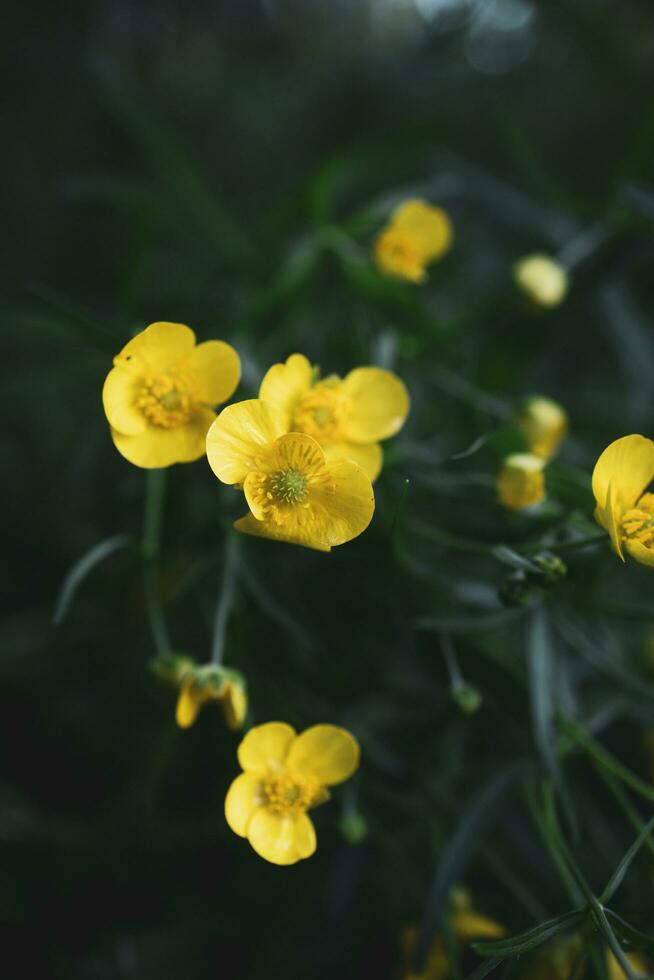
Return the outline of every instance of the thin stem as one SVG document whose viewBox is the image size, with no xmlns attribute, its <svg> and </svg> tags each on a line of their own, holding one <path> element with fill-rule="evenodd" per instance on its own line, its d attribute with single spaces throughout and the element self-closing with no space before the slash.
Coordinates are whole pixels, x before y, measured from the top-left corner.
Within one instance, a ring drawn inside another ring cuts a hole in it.
<svg viewBox="0 0 654 980">
<path fill-rule="evenodd" d="M 446 634 L 442 634 L 440 638 L 441 647 L 450 679 L 451 687 L 453 691 L 459 690 L 464 685 L 464 681 L 454 647 L 450 637 Z"/>
<path fill-rule="evenodd" d="M 586 259 L 605 243 L 612 234 L 612 229 L 606 225 L 605 221 L 599 221 L 585 229 L 571 239 L 561 248 L 556 256 L 557 263 L 569 271 Z"/>
<path fill-rule="evenodd" d="M 158 655 L 165 655 L 171 651 L 171 645 L 165 620 L 159 582 L 159 558 L 161 547 L 161 532 L 165 492 L 166 470 L 162 469 L 147 470 L 145 505 L 142 544 L 141 549 L 143 560 L 144 588 L 149 622 L 152 635 Z"/>
<path fill-rule="evenodd" d="M 235 596 L 236 578 L 236 572 L 238 560 L 238 540 L 235 534 L 229 533 L 227 539 L 223 578 L 221 592 L 215 609 L 211 658 L 213 663 L 218 665 L 222 663 L 224 652 L 226 631 Z"/>
</svg>

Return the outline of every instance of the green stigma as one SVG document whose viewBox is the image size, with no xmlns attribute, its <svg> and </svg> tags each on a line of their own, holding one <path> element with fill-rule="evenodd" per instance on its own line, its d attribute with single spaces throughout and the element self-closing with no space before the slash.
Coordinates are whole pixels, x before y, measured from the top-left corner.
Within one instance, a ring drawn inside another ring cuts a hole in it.
<svg viewBox="0 0 654 980">
<path fill-rule="evenodd" d="M 288 504 L 297 504 L 302 502 L 305 498 L 307 494 L 307 481 L 304 475 L 296 470 L 290 468 L 279 471 L 273 475 L 271 489 L 274 497 Z"/>
</svg>

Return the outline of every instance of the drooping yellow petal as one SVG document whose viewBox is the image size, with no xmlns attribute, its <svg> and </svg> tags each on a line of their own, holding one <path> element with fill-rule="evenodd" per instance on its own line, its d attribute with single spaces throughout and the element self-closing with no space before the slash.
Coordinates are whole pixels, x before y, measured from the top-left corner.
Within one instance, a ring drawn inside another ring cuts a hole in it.
<svg viewBox="0 0 654 980">
<path fill-rule="evenodd" d="M 471 910 L 455 912 L 453 925 L 458 938 L 465 942 L 482 938 L 500 938 L 506 935 L 506 929 L 497 922 Z"/>
<path fill-rule="evenodd" d="M 119 368 L 113 368 L 106 377 L 103 387 L 102 398 L 105 413 L 111 427 L 126 435 L 135 435 L 144 431 L 147 424 L 144 414 L 137 406 L 136 401 L 141 384 L 138 373 Z"/>
<path fill-rule="evenodd" d="M 193 394 L 195 400 L 213 406 L 223 403 L 233 394 L 239 382 L 241 370 L 239 355 L 230 344 L 217 340 L 211 340 L 200 344 L 194 348 L 184 363 L 184 368 L 191 372 Z"/>
<path fill-rule="evenodd" d="M 409 411 L 409 398 L 407 390 L 402 381 L 391 372 L 375 367 L 363 367 L 351 371 L 344 380 L 343 389 L 351 404 L 351 410 L 343 424 L 343 434 L 346 440 L 363 444 L 376 442 L 390 437 L 397 433 L 404 423 Z"/>
<path fill-rule="evenodd" d="M 342 544 L 355 538 L 367 528 L 373 516 L 375 505 L 374 493 L 369 479 L 360 467 L 348 460 L 326 464 L 332 481 L 332 488 L 317 487 L 312 493 L 312 501 L 316 513 L 315 520 L 307 526 L 312 535 L 315 548 L 321 542 L 332 547 Z"/>
<path fill-rule="evenodd" d="M 294 729 L 289 724 L 278 722 L 271 722 L 252 728 L 244 737 L 238 748 L 238 759 L 241 766 L 246 772 L 266 773 L 279 771 L 283 765 L 289 748 L 296 734 Z"/>
<path fill-rule="evenodd" d="M 273 813 L 264 807 L 260 807 L 254 812 L 249 821 L 247 829 L 247 837 L 254 850 L 267 861 L 279 865 L 291 865 L 312 855 L 316 849 L 316 836 L 312 822 L 306 814 L 282 815 Z"/>
<path fill-rule="evenodd" d="M 202 694 L 195 689 L 193 678 L 182 682 L 176 708 L 176 721 L 179 727 L 183 728 L 187 728 L 192 726 L 196 720 L 203 701 Z"/>
<path fill-rule="evenodd" d="M 176 366 L 190 354 L 195 344 L 195 334 L 187 325 L 167 322 L 155 322 L 132 339 L 114 359 L 114 366 L 131 369 L 137 365 L 153 372 L 163 372 Z"/>
<path fill-rule="evenodd" d="M 324 552 L 331 552 L 331 545 L 326 543 L 322 537 L 316 534 L 315 529 L 305 526 L 295 525 L 291 528 L 268 521 L 258 520 L 251 512 L 234 522 L 234 528 L 238 531 L 249 535 L 301 546 Z"/>
<path fill-rule="evenodd" d="M 246 692 L 240 685 L 228 682 L 226 691 L 222 696 L 224 716 L 227 727 L 232 730 L 237 730 L 242 727 L 247 713 L 247 709 L 248 701 Z"/>
<path fill-rule="evenodd" d="M 615 529 L 615 536 L 611 534 L 615 549 L 620 553 L 617 529 L 625 511 L 634 506 L 649 484 L 654 478 L 654 441 L 635 434 L 620 438 L 609 445 L 600 456 L 594 468 L 592 479 L 592 490 L 598 506 L 597 516 L 600 523 L 611 533 L 610 523 Z M 608 506 L 609 498 L 610 487 L 610 515 Z"/>
<path fill-rule="evenodd" d="M 285 363 L 279 363 L 272 366 L 264 377 L 259 390 L 259 398 L 277 412 L 282 420 L 286 431 L 290 428 L 296 404 L 304 393 L 310 389 L 313 378 L 313 367 L 304 355 L 296 353 L 288 357 Z"/>
<path fill-rule="evenodd" d="M 340 727 L 328 724 L 320 724 L 307 729 L 295 738 L 290 747 L 286 759 L 286 765 L 289 771 L 299 776 L 316 778 L 322 785 L 335 785 L 348 779 L 358 767 L 360 756 L 359 744 L 351 733 Z"/>
<path fill-rule="evenodd" d="M 148 426 L 143 432 L 132 436 L 124 434 L 112 428 L 111 435 L 117 449 L 127 460 L 138 466 L 145 468 L 163 468 L 177 463 L 192 462 L 204 456 L 207 433 L 215 417 L 215 413 L 205 407 L 195 411 L 187 423 L 171 428 Z"/>
<path fill-rule="evenodd" d="M 258 775 L 248 772 L 244 772 L 234 779 L 228 791 L 225 801 L 225 817 L 230 828 L 239 836 L 246 837 L 248 824 L 254 812 L 261 804 L 263 799 L 260 779 Z"/>
<path fill-rule="evenodd" d="M 326 459 L 330 461 L 349 460 L 359 465 L 371 482 L 375 481 L 381 471 L 383 463 L 383 452 L 381 447 L 378 443 L 360 444 L 349 442 L 340 442 L 322 446 Z"/>
<path fill-rule="evenodd" d="M 409 232 L 419 243 L 424 260 L 428 263 L 443 255 L 451 246 L 453 235 L 452 225 L 446 212 L 440 208 L 432 206 L 421 200 L 416 199 L 407 201 L 397 207 L 391 218 L 391 224 L 394 228 Z"/>
<path fill-rule="evenodd" d="M 215 475 L 223 482 L 228 484 L 241 483 L 253 467 L 255 459 L 268 449 L 285 430 L 282 418 L 260 399 L 250 399 L 227 406 L 218 416 L 208 432 L 206 448 L 208 461 Z"/>
</svg>

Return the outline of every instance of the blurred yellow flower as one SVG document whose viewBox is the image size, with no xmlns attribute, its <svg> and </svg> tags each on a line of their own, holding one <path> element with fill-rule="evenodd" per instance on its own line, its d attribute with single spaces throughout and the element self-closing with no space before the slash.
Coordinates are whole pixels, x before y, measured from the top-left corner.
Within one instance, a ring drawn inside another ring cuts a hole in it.
<svg viewBox="0 0 654 980">
<path fill-rule="evenodd" d="M 567 432 L 568 426 L 567 412 L 556 402 L 543 396 L 535 396 L 527 400 L 518 419 L 518 424 L 530 452 L 546 460 L 552 458 L 556 453 Z"/>
<path fill-rule="evenodd" d="M 450 248 L 453 236 L 452 226 L 448 216 L 442 209 L 434 207 L 419 199 L 404 202 L 394 210 L 387 225 L 377 237 L 374 247 L 374 255 L 378 268 L 387 275 L 417 283 L 423 282 L 426 277 L 426 266 L 444 255 Z"/>
<path fill-rule="evenodd" d="M 227 400 L 237 387 L 240 377 L 240 360 L 235 350 L 225 342 L 213 340 L 196 345 L 194 332 L 186 325 L 157 321 L 132 339 L 114 359 L 114 366 L 106 378 L 102 394 L 104 407 L 115 446 L 126 459 L 139 467 L 156 468 L 197 460 L 204 454 L 206 434 L 215 416 L 213 407 Z"/>
<path fill-rule="evenodd" d="M 372 482 L 376 479 L 382 467 L 382 452 L 379 442 L 396 434 L 403 425 L 409 410 L 409 395 L 403 382 L 392 372 L 371 366 L 354 369 L 343 379 L 335 375 L 317 381 L 317 371 L 302 354 L 293 354 L 285 362 L 273 365 L 265 374 L 258 397 L 282 417 L 286 431 L 301 432 L 311 436 L 321 445 L 327 460 L 349 459 L 359 464 Z"/>
<path fill-rule="evenodd" d="M 611 950 L 607 948 L 606 955 L 609 980 L 625 980 L 626 974 Z M 630 965 L 637 974 L 647 975 L 650 971 L 649 969 L 650 965 L 646 957 L 636 953 L 626 953 L 625 956 Z"/>
<path fill-rule="evenodd" d="M 469 896 L 461 889 L 456 889 L 453 899 L 453 911 L 451 915 L 451 926 L 458 942 L 463 948 L 474 940 L 503 938 L 506 934 L 504 927 L 495 921 L 476 912 L 471 905 Z M 410 967 L 418 936 L 416 928 L 405 929 L 402 937 L 406 967 L 403 973 L 403 980 L 447 980 L 451 975 L 444 933 L 438 933 L 431 946 L 424 970 L 417 972 Z"/>
<path fill-rule="evenodd" d="M 654 568 L 654 494 L 645 492 L 654 477 L 654 441 L 639 435 L 634 434 L 617 439 L 606 448 L 597 461 L 592 475 L 592 489 L 596 502 L 595 519 L 609 534 L 613 548 L 624 562 L 624 548 L 636 561 Z"/>
<path fill-rule="evenodd" d="M 244 772 L 233 781 L 225 799 L 225 815 L 229 826 L 238 835 L 248 839 L 254 850 L 267 861 L 279 865 L 289 865 L 312 855 L 316 848 L 315 830 L 307 811 L 329 799 L 328 787 L 343 782 L 355 772 L 359 764 L 360 751 L 357 741 L 348 731 L 336 726 L 325 724 L 313 726 L 298 735 L 289 724 L 272 722 L 250 729 L 238 748 L 238 760 Z"/>
<path fill-rule="evenodd" d="M 246 716 L 248 703 L 245 679 L 238 671 L 215 664 L 199 665 L 188 656 L 173 654 L 157 656 L 150 664 L 155 675 L 166 684 L 180 690 L 176 710 L 176 720 L 179 727 L 186 728 L 193 726 L 202 707 L 210 701 L 221 705 L 227 726 L 234 731 L 242 727 Z"/>
<path fill-rule="evenodd" d="M 241 485 L 251 512 L 235 523 L 236 529 L 250 534 L 288 542 L 326 552 L 358 536 L 370 524 L 375 504 L 371 482 L 362 469 L 351 460 L 328 460 L 318 442 L 309 434 L 287 431 L 287 422 L 282 413 L 273 409 L 261 400 L 248 400 L 229 406 L 223 410 L 211 427 L 207 436 L 207 458 L 214 472 L 223 483 Z"/>
<path fill-rule="evenodd" d="M 544 254 L 535 254 L 523 258 L 514 264 L 514 278 L 518 286 L 537 305 L 548 308 L 557 306 L 564 300 L 569 288 L 569 280 L 567 272 L 550 257 Z"/>
<path fill-rule="evenodd" d="M 508 509 L 519 510 L 538 504 L 545 499 L 544 462 L 542 458 L 531 453 L 517 453 L 506 457 L 497 477 L 496 486 L 499 502 Z"/>
</svg>

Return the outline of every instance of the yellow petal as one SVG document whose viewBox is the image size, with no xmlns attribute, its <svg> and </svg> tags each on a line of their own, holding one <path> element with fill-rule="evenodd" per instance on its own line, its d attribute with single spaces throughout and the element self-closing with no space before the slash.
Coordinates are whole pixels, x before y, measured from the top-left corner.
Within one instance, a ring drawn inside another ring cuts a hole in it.
<svg viewBox="0 0 654 980">
<path fill-rule="evenodd" d="M 270 722 L 252 728 L 244 737 L 238 748 L 238 759 L 241 766 L 245 771 L 257 773 L 278 772 L 283 765 L 290 745 L 295 737 L 295 731 L 289 724 L 278 722 Z"/>
<path fill-rule="evenodd" d="M 197 409 L 188 422 L 172 428 L 166 428 L 150 425 L 142 432 L 137 435 L 129 436 L 111 428 L 112 438 L 117 449 L 126 459 L 135 465 L 145 468 L 162 468 L 178 463 L 193 462 L 204 455 L 207 433 L 215 417 L 215 413 L 206 408 Z"/>
<path fill-rule="evenodd" d="M 543 501 L 545 497 L 545 485 L 543 471 L 545 463 L 543 459 L 533 454 L 527 453 L 516 453 L 506 457 L 496 479 L 496 488 L 499 502 L 509 509 L 518 510 L 533 506 Z"/>
<path fill-rule="evenodd" d="M 253 814 L 262 801 L 261 784 L 260 779 L 257 775 L 250 773 L 242 773 L 232 783 L 225 798 L 225 817 L 230 828 L 239 836 L 246 837 L 248 824 Z"/>
<path fill-rule="evenodd" d="M 200 693 L 195 690 L 193 680 L 191 679 L 182 683 L 177 704 L 176 713 L 176 721 L 179 727 L 183 728 L 187 728 L 193 725 L 201 708 L 203 700 Z"/>
<path fill-rule="evenodd" d="M 390 226 L 382 231 L 377 238 L 374 245 L 374 258 L 379 269 L 387 275 L 419 284 L 425 281 L 426 277 L 422 244 L 419 238 L 415 238 L 411 233 L 396 227 Z"/>
<path fill-rule="evenodd" d="M 132 339 L 114 359 L 114 366 L 130 369 L 138 365 L 154 372 L 165 371 L 176 366 L 190 354 L 195 344 L 195 334 L 187 325 L 167 322 L 155 322 Z"/>
<path fill-rule="evenodd" d="M 359 766 L 360 750 L 357 740 L 345 729 L 329 724 L 321 724 L 309 728 L 295 738 L 291 745 L 286 758 L 286 766 L 290 771 L 304 777 L 315 777 L 322 785 L 335 785 L 348 779 Z"/>
<path fill-rule="evenodd" d="M 620 533 L 619 522 L 621 515 L 613 505 L 613 494 L 611 484 L 609 484 L 607 494 L 606 502 L 603 508 L 598 505 L 595 510 L 594 515 L 596 521 L 608 531 L 613 548 L 623 562 L 625 561 Z"/>
<path fill-rule="evenodd" d="M 230 398 L 239 383 L 241 370 L 240 359 L 235 349 L 230 344 L 217 340 L 210 340 L 195 347 L 184 363 L 184 367 L 190 370 L 192 377 L 192 389 L 194 398 L 208 405 L 214 406 L 220 404 Z"/>
<path fill-rule="evenodd" d="M 344 543 L 356 537 L 366 529 L 372 518 L 375 507 L 374 493 L 370 480 L 359 466 L 347 460 L 327 464 L 333 485 L 331 491 L 320 487 L 312 491 L 311 500 L 315 504 L 316 520 L 307 526 L 313 536 L 313 540 L 333 547 Z"/>
<path fill-rule="evenodd" d="M 103 388 L 102 397 L 103 405 L 107 419 L 111 427 L 127 435 L 134 435 L 143 431 L 147 425 L 146 418 L 136 405 L 136 400 L 141 385 L 139 376 L 133 372 L 114 367 L 106 377 Z"/>
<path fill-rule="evenodd" d="M 398 377 L 389 371 L 374 367 L 365 367 L 352 370 L 343 381 L 343 390 L 350 400 L 351 411 L 343 426 L 343 433 L 347 441 L 366 444 L 383 440 L 397 433 L 404 423 L 409 411 L 409 397 L 406 387 Z"/>
<path fill-rule="evenodd" d="M 248 840 L 255 851 L 266 860 L 277 865 L 290 865 L 313 854 L 316 848 L 316 837 L 313 825 L 309 817 L 305 814 L 291 816 L 274 814 L 264 807 L 260 807 L 253 814 L 248 824 L 247 833 Z"/>
<path fill-rule="evenodd" d="M 285 363 L 279 363 L 272 366 L 264 377 L 259 390 L 259 398 L 264 401 L 281 416 L 286 431 L 290 428 L 296 404 L 303 394 L 310 389 L 313 378 L 313 367 L 305 356 L 297 353 L 290 356 Z"/>
<path fill-rule="evenodd" d="M 290 530 L 288 527 L 257 519 L 251 512 L 233 523 L 234 528 L 239 532 L 268 539 L 301 546 L 324 552 L 331 552 L 331 545 L 327 544 L 322 537 L 315 534 L 314 530 L 308 527 L 294 527 Z"/>
<path fill-rule="evenodd" d="M 395 228 L 410 232 L 414 239 L 419 241 L 422 254 L 426 262 L 431 262 L 445 253 L 451 245 L 453 236 L 452 225 L 446 212 L 439 208 L 432 206 L 421 200 L 410 200 L 400 205 L 393 213 L 390 224 Z"/>
<path fill-rule="evenodd" d="M 216 476 L 223 482 L 228 484 L 241 483 L 252 468 L 256 458 L 271 447 L 275 440 L 284 433 L 285 429 L 280 415 L 259 399 L 251 399 L 227 406 L 218 416 L 208 432 L 206 450 L 209 463 Z"/>
<path fill-rule="evenodd" d="M 464 911 L 454 914 L 454 927 L 457 937 L 466 942 L 474 939 L 485 938 L 500 938 L 506 935 L 506 929 L 495 921 L 473 911 Z"/>
<path fill-rule="evenodd" d="M 609 980 L 625 980 L 626 975 L 622 967 L 612 952 L 607 948 L 606 955 L 606 959 L 609 977 Z M 636 953 L 627 953 L 626 958 L 633 969 L 636 973 L 646 975 L 649 971 L 649 961 L 643 956 Z"/>
<path fill-rule="evenodd" d="M 654 551 L 646 547 L 640 542 L 636 540 L 626 539 L 624 543 L 626 549 L 630 556 L 643 565 L 650 567 L 654 567 Z"/>
<path fill-rule="evenodd" d="M 383 453 L 381 447 L 378 443 L 362 444 L 342 442 L 322 446 L 327 461 L 337 461 L 346 459 L 358 464 L 371 482 L 375 481 L 381 471 L 383 462 Z"/>
<path fill-rule="evenodd" d="M 623 514 L 636 503 L 654 477 L 654 441 L 635 434 L 620 438 L 609 445 L 600 456 L 594 468 L 592 479 L 592 489 L 600 514 L 605 516 L 600 521 L 608 530 L 606 511 L 610 485 L 611 491 L 611 510 L 615 524 L 619 525 Z"/>
<path fill-rule="evenodd" d="M 242 727 L 247 713 L 247 695 L 244 689 L 236 684 L 228 683 L 226 692 L 223 697 L 223 707 L 226 726 L 232 730 L 237 730 Z"/>
</svg>

